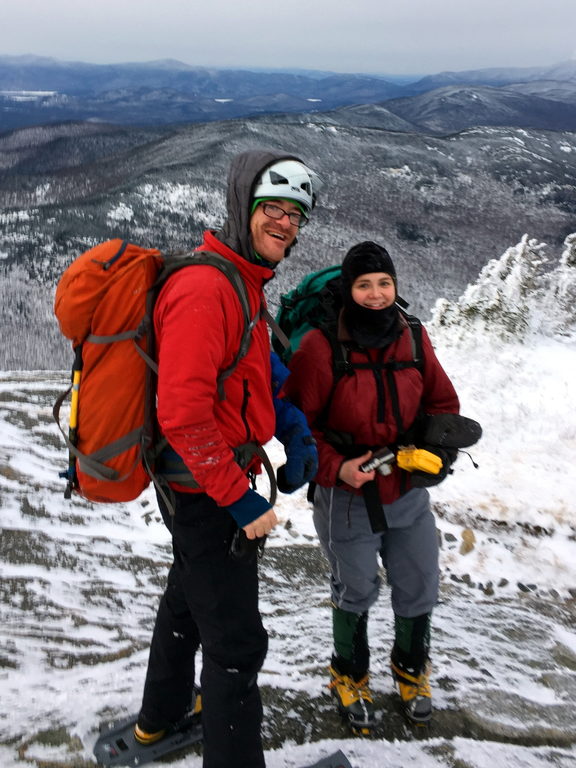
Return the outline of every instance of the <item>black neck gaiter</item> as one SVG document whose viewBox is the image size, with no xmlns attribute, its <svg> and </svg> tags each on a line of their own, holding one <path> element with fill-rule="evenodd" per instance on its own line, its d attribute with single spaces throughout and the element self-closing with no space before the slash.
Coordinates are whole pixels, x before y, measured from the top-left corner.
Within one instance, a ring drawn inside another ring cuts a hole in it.
<svg viewBox="0 0 576 768">
<path fill-rule="evenodd" d="M 363 307 L 354 301 L 350 295 L 344 299 L 344 312 L 343 316 L 344 322 L 353 340 L 362 347 L 381 349 L 386 347 L 399 336 L 400 332 L 399 312 L 395 304 L 383 309 L 376 310 Z"/>
<path fill-rule="evenodd" d="M 394 304 L 387 308 L 376 310 L 361 306 L 352 297 L 352 287 L 356 279 L 363 274 L 376 273 L 384 273 L 392 277 L 396 289 L 396 272 L 390 255 L 384 247 L 371 241 L 364 241 L 350 248 L 343 261 L 341 279 L 341 286 L 344 310 L 343 318 L 348 331 L 355 342 L 363 347 L 381 349 L 387 346 L 399 336 L 401 331 L 398 307 Z"/>
</svg>

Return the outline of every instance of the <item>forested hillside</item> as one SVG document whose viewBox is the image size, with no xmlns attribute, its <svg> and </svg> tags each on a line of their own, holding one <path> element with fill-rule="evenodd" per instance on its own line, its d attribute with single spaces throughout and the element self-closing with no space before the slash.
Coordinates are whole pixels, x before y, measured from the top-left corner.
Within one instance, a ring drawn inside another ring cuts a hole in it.
<svg viewBox="0 0 576 768">
<path fill-rule="evenodd" d="M 353 112 L 323 114 L 265 118 L 193 125 L 168 129 L 131 129 L 89 124 L 31 128 L 0 137 L 0 269 L 3 339 L 0 369 L 55 369 L 69 366 L 69 347 L 59 337 L 51 311 L 53 288 L 64 267 L 81 251 L 106 238 L 121 237 L 166 250 L 189 247 L 197 243 L 205 227 L 218 227 L 223 220 L 226 174 L 231 157 L 242 150 L 261 146 L 282 149 L 300 156 L 321 172 L 327 184 L 312 222 L 267 291 L 273 309 L 279 297 L 309 271 L 340 260 L 351 245 L 366 238 L 385 243 L 396 261 L 401 294 L 410 302 L 411 310 L 426 319 L 437 298 L 456 298 L 487 262 L 527 235 L 548 244 L 551 258 L 558 258 L 564 238 L 573 231 L 576 208 L 576 134 L 505 128 L 476 128 L 441 137 L 388 131 L 355 125 Z"/>
</svg>

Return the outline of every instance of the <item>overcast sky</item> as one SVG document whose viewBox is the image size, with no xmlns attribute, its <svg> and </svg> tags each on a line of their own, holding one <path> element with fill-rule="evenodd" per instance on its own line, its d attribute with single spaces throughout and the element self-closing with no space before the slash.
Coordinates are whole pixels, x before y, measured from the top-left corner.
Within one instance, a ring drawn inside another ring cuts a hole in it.
<svg viewBox="0 0 576 768">
<path fill-rule="evenodd" d="M 486 67 L 548 65 L 576 57 L 576 0 L 291 0 L 87 0 L 0 0 L 0 55 L 34 54 L 68 60 L 108 63 L 174 58 L 192 65 L 222 67 L 315 69 L 344 72 L 429 74 L 445 70 L 460 70 Z"/>
</svg>

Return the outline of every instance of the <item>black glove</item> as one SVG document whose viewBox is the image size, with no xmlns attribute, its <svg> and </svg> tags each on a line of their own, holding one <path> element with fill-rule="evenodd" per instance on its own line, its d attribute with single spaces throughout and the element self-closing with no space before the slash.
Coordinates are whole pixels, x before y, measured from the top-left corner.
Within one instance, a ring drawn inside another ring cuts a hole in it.
<svg viewBox="0 0 576 768">
<path fill-rule="evenodd" d="M 440 448 L 433 446 L 426 445 L 422 448 L 437 456 L 442 460 L 442 467 L 438 474 L 434 474 L 426 472 L 420 470 L 416 470 L 411 473 L 411 486 L 414 488 L 426 488 L 438 485 L 452 472 L 451 466 L 457 458 L 458 453 L 457 449 L 444 448 Z"/>
<path fill-rule="evenodd" d="M 482 437 L 482 429 L 479 423 L 469 418 L 456 414 L 438 414 L 426 416 L 423 426 L 423 442 L 443 448 L 465 448 L 474 445 Z"/>
</svg>

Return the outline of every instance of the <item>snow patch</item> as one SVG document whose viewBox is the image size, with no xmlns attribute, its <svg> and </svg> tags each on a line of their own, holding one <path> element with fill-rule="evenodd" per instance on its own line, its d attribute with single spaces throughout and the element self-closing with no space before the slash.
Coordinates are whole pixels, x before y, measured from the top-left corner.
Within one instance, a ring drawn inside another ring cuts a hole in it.
<svg viewBox="0 0 576 768">
<path fill-rule="evenodd" d="M 122 202 L 120 202 L 117 206 L 109 211 L 107 215 L 108 222 L 112 225 L 125 221 L 131 221 L 134 216 L 134 212 L 131 207 Z"/>
</svg>

